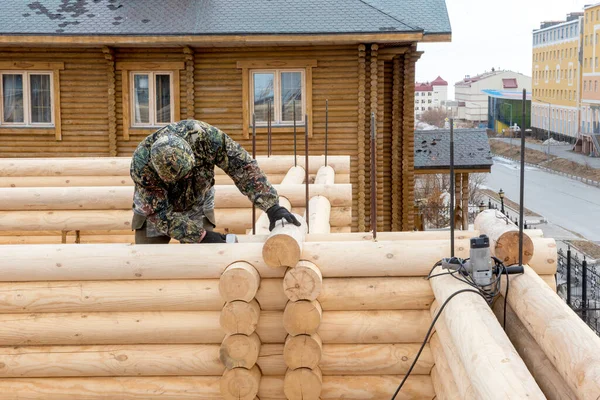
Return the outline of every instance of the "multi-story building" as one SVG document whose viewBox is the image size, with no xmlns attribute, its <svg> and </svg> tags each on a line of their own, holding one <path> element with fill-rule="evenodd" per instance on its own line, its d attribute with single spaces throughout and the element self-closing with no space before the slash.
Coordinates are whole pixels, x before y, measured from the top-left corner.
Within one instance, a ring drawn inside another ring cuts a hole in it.
<svg viewBox="0 0 600 400">
<path fill-rule="evenodd" d="M 488 95 L 483 90 L 501 90 L 521 91 L 524 89 L 531 90 L 531 77 L 525 75 L 517 72 L 491 69 L 493 70 L 472 77 L 468 75 L 461 81 L 455 84 L 455 99 L 458 103 L 457 118 L 472 122 L 483 122 L 488 120 Z"/>
<path fill-rule="evenodd" d="M 419 119 L 425 111 L 444 106 L 447 101 L 448 83 L 439 76 L 431 82 L 421 83 L 415 83 L 415 119 Z"/>
<path fill-rule="evenodd" d="M 578 133 L 578 127 L 580 92 L 580 76 L 581 70 L 580 59 L 581 37 L 580 33 L 583 21 L 583 13 L 572 13 L 567 16 L 566 21 L 559 21 L 543 22 L 539 29 L 533 31 L 532 75 L 533 79 L 532 98 L 532 129 L 534 136 L 543 137 L 551 135 L 562 140 L 576 141 Z M 593 54 L 584 59 L 584 69 L 598 67 L 598 58 L 594 59 Z M 588 83 L 584 81 L 584 94 L 588 89 Z M 589 38 L 586 33 L 584 42 L 589 42 Z"/>
<path fill-rule="evenodd" d="M 595 153 L 596 155 L 600 155 L 600 68 L 599 60 L 600 54 L 600 42 L 599 38 L 600 30 L 600 3 L 584 7 L 583 27 L 581 38 L 582 82 L 580 87 L 581 93 L 581 129 L 578 144 L 581 144 L 581 151 L 585 154 Z"/>
</svg>

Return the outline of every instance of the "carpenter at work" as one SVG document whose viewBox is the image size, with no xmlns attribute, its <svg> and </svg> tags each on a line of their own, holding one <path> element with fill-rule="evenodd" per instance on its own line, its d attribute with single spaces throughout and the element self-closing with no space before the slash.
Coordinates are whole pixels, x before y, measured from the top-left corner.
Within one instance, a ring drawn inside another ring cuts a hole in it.
<svg viewBox="0 0 600 400">
<path fill-rule="evenodd" d="M 186 120 L 172 123 L 147 136 L 138 146 L 133 155 L 130 172 L 135 186 L 133 202 L 133 215 L 132 227 L 135 231 L 135 244 L 168 244 L 172 237 L 183 243 L 225 243 L 225 235 L 212 231 L 215 227 L 214 200 L 214 167 L 218 166 L 228 174 L 242 193 L 260 209 L 267 213 L 272 231 L 276 221 L 282 219 L 299 226 L 297 219 L 286 209 L 279 205 L 277 193 L 257 164 L 242 147 L 221 130 L 202 121 Z"/>
</svg>

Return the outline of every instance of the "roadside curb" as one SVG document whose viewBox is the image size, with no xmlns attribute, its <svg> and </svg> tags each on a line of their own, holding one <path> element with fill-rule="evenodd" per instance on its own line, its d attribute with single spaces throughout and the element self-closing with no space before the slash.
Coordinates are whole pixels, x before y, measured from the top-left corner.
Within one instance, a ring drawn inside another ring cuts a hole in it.
<svg viewBox="0 0 600 400">
<path fill-rule="evenodd" d="M 543 171 L 562 176 L 575 180 L 579 181 L 588 185 L 600 188 L 600 181 L 596 181 L 591 179 L 585 178 L 570 174 L 558 171 L 542 166 L 525 162 L 525 165 L 543 170 Z M 492 153 L 493 156 L 509 161 L 516 162 L 520 161 L 513 159 L 496 154 Z"/>
</svg>

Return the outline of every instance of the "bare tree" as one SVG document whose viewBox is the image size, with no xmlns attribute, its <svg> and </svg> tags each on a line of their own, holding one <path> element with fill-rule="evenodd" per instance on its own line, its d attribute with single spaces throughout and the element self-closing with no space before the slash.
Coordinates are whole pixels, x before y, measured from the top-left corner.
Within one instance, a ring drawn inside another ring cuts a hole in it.
<svg viewBox="0 0 600 400">
<path fill-rule="evenodd" d="M 445 119 L 450 117 L 450 115 L 447 111 L 442 108 L 434 108 L 424 112 L 420 117 L 420 121 L 432 125 L 436 126 L 443 129 L 445 123 Z"/>
</svg>

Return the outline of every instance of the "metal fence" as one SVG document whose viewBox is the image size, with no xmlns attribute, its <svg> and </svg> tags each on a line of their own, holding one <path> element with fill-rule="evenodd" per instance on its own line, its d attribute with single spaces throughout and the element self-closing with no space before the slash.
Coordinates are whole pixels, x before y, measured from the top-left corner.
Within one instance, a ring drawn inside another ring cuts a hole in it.
<svg viewBox="0 0 600 400">
<path fill-rule="evenodd" d="M 564 298 L 566 302 L 587 324 L 590 328 L 600 335 L 600 276 L 598 272 L 598 266 L 589 266 L 585 257 L 581 260 L 576 252 L 574 255 L 569 246 L 566 252 L 561 249 L 558 250 L 558 263 L 557 278 L 559 295 Z"/>
</svg>

